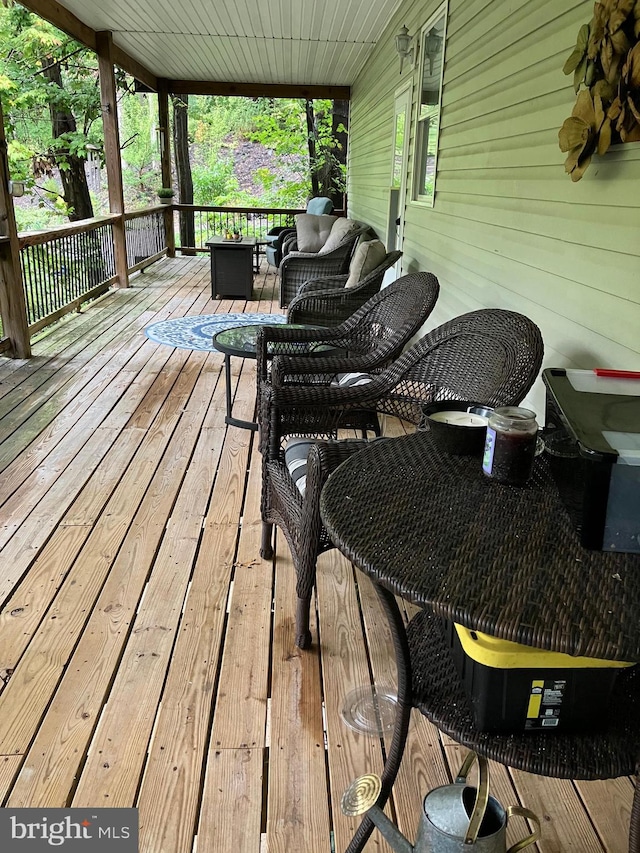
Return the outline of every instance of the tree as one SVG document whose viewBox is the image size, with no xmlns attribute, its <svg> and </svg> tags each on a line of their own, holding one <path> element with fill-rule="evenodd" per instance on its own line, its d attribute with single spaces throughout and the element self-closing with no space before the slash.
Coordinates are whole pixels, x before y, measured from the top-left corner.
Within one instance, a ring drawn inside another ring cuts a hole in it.
<svg viewBox="0 0 640 853">
<path fill-rule="evenodd" d="M 49 98 L 49 110 L 51 119 L 53 143 L 48 151 L 51 161 L 59 166 L 64 198 L 69 212 L 70 222 L 93 217 L 93 209 L 84 167 L 86 159 L 86 153 L 81 157 L 77 151 L 77 126 L 75 117 L 67 105 L 64 90 L 60 61 L 49 55 L 41 61 L 44 76 L 53 85 L 60 89 L 60 95 L 52 93 Z"/>
<path fill-rule="evenodd" d="M 257 132 L 253 136 L 266 145 L 271 145 L 279 155 L 302 151 L 306 148 L 308 152 L 308 181 L 306 185 L 306 195 L 324 195 L 332 198 L 336 207 L 342 207 L 345 184 L 347 141 L 348 101 L 318 100 L 278 99 L 273 101 L 270 114 L 256 118 Z"/>
<path fill-rule="evenodd" d="M 15 174 L 37 180 L 52 175 L 54 168 L 59 168 L 67 214 L 71 220 L 90 217 L 94 214 L 83 165 L 87 157 L 87 142 L 102 148 L 102 133 L 99 88 L 97 84 L 97 63 L 94 54 L 37 16 L 16 4 L 0 7 L 0 35 L 5 45 L 10 45 L 0 61 L 0 84 L 10 140 L 20 139 L 20 145 L 10 145 L 11 171 Z"/>
<path fill-rule="evenodd" d="M 193 204 L 193 183 L 191 171 L 189 148 L 188 117 L 189 99 L 187 95 L 173 97 L 173 127 L 174 153 L 180 202 L 187 204 Z M 195 247 L 195 231 L 193 211 L 181 211 L 179 216 L 180 238 L 181 246 Z"/>
<path fill-rule="evenodd" d="M 320 195 L 331 198 L 335 208 L 342 208 L 344 203 L 347 143 L 348 102 L 343 100 L 330 101 L 326 100 L 306 100 L 305 105 L 311 182 L 314 196 Z"/>
</svg>

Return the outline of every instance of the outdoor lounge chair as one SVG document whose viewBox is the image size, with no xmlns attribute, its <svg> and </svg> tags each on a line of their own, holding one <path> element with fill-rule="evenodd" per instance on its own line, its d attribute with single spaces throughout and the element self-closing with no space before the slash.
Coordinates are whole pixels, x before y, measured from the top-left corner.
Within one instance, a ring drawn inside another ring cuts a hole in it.
<svg viewBox="0 0 640 853">
<path fill-rule="evenodd" d="M 396 358 L 432 312 L 439 294 L 438 278 L 429 273 L 415 273 L 400 278 L 372 296 L 367 302 L 340 324 L 332 327 L 300 329 L 274 325 L 263 327 L 258 334 L 256 349 L 258 386 L 257 393 L 259 402 L 266 394 L 264 383 L 274 383 L 278 385 L 315 383 L 329 385 L 339 373 L 380 370 Z M 270 355 L 276 348 L 278 353 L 271 362 Z M 331 351 L 319 350 L 319 346 L 329 347 Z M 305 354 L 300 354 L 301 344 L 305 349 Z M 308 353 L 316 348 L 315 354 Z"/>
<path fill-rule="evenodd" d="M 280 288 L 280 307 L 286 307 L 298 293 L 299 287 L 308 280 L 347 273 L 359 238 L 369 230 L 368 226 L 353 221 L 338 218 L 334 223 L 328 238 L 319 251 L 307 252 L 299 251 L 294 248 L 284 256 L 279 266 Z"/>
<path fill-rule="evenodd" d="M 537 377 L 542 363 L 543 345 L 538 327 L 523 315 L 500 309 L 481 309 L 456 318 L 432 330 L 390 365 L 361 384 L 347 386 L 313 383 L 302 385 L 282 378 L 277 356 L 272 367 L 274 381 L 262 384 L 262 397 L 259 401 L 263 460 L 263 475 L 261 505 L 263 528 L 261 555 L 268 559 L 272 554 L 272 525 L 280 526 L 290 546 L 297 577 L 296 645 L 304 649 L 310 644 L 309 611 L 318 555 L 334 547 L 320 520 L 320 490 L 335 467 L 363 446 L 363 439 L 328 440 L 338 427 L 350 422 L 355 428 L 368 421 L 370 412 L 391 414 L 416 425 L 421 422 L 423 405 L 445 399 L 472 400 L 494 406 L 519 404 Z M 313 437 L 307 444 L 289 439 L 301 436 Z M 294 369 L 293 358 L 287 370 Z"/>
<path fill-rule="evenodd" d="M 276 226 L 268 231 L 266 237 L 267 244 L 266 249 L 266 254 L 267 262 L 273 266 L 278 267 L 283 257 L 283 243 L 286 236 L 295 235 L 296 231 L 295 227 L 285 226 Z M 306 213 L 316 215 L 331 214 L 333 210 L 333 203 L 329 197 L 314 197 L 308 201 L 306 208 Z"/>
<path fill-rule="evenodd" d="M 402 255 L 402 251 L 393 251 L 386 254 L 384 260 L 357 283 L 349 286 L 349 274 L 309 280 L 301 285 L 295 298 L 291 301 L 287 313 L 287 323 L 332 326 L 339 324 L 348 318 L 381 288 L 386 271 L 392 267 Z M 357 251 L 368 244 L 361 244 Z"/>
</svg>

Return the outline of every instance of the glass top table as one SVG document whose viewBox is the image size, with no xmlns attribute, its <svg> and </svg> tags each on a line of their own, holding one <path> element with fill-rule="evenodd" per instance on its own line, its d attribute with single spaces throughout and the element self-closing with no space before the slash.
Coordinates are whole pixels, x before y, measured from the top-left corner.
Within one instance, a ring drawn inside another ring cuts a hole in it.
<svg viewBox="0 0 640 853">
<path fill-rule="evenodd" d="M 321 515 L 325 526 L 340 551 L 372 579 L 393 633 L 398 675 L 398 715 L 382 778 L 383 786 L 377 805 L 384 806 L 402 759 L 411 708 L 416 707 L 452 738 L 503 764 L 543 775 L 566 778 L 601 779 L 634 774 L 640 754 L 640 674 L 636 665 L 618 676 L 604 729 L 584 734 L 540 733 L 495 734 L 478 731 L 444 637 L 442 618 L 504 639 L 548 650 L 613 660 L 640 661 L 640 555 L 587 550 L 581 545 L 549 473 L 544 455 L 535 460 L 532 478 L 524 487 L 502 486 L 483 475 L 478 457 L 455 457 L 438 452 L 426 431 L 411 436 L 374 442 L 339 466 L 326 483 L 321 498 Z M 640 799 L 637 785 L 631 820 L 630 849 L 640 850 Z M 422 607 L 406 628 L 394 596 L 400 596 Z M 365 817 L 347 852 L 361 851 L 374 825 Z"/>
<path fill-rule="evenodd" d="M 226 413 L 225 422 L 230 425 L 251 430 L 257 430 L 257 423 L 234 418 L 232 414 L 231 383 L 230 357 L 256 358 L 258 333 L 265 323 L 226 328 L 214 335 L 212 343 L 214 347 L 225 355 Z M 326 354 L 336 349 L 329 345 L 313 343 L 310 346 L 301 341 L 296 349 L 298 355 L 305 355 L 322 352 Z M 298 329 L 321 328 L 302 324 L 277 323 L 279 328 L 288 329 Z M 278 345 L 274 344 L 269 347 L 268 356 L 272 357 L 278 354 Z M 287 354 L 291 355 L 291 342 L 287 346 Z"/>
</svg>

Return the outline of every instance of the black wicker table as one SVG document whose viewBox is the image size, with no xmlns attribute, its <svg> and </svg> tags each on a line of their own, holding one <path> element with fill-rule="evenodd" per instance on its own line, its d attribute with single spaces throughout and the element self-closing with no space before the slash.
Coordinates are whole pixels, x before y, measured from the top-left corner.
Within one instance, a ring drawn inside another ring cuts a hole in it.
<svg viewBox="0 0 640 853">
<path fill-rule="evenodd" d="M 440 455 L 425 431 L 403 438 L 374 442 L 342 464 L 329 478 L 321 497 L 321 516 L 328 531 L 340 551 L 372 578 L 390 624 L 396 655 L 398 686 L 398 711 L 392 742 L 382 775 L 383 785 L 377 805 L 385 805 L 402 760 L 411 709 L 416 707 L 455 740 L 502 764 L 538 774 L 573 779 L 604 779 L 637 773 L 640 750 L 640 678 L 635 667 L 626 668 L 617 680 L 604 729 L 583 735 L 555 733 L 492 734 L 478 731 L 442 631 L 442 618 L 505 639 L 548 650 L 612 660 L 640 661 L 640 556 L 583 549 L 560 500 L 543 455 L 536 460 L 531 480 L 523 487 L 503 486 L 483 476 L 478 458 Z M 640 852 L 640 796 L 637 787 L 631 817 L 629 851 Z M 394 595 L 401 596 L 422 608 L 405 629 Z M 372 830 L 373 823 L 365 816 L 347 851 L 360 852 Z"/>
</svg>

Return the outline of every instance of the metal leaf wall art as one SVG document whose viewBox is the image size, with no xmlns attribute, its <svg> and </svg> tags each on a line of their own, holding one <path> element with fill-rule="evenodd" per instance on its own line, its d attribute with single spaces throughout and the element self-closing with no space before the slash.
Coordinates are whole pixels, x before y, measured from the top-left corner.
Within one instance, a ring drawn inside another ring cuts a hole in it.
<svg viewBox="0 0 640 853">
<path fill-rule="evenodd" d="M 577 100 L 570 117 L 566 119 L 559 133 L 559 147 L 566 154 L 565 169 L 574 182 L 580 180 L 590 163 L 593 153 L 604 154 L 613 143 L 640 141 L 640 0 L 595 0 L 593 19 L 580 28 L 575 47 L 562 69 L 566 75 L 573 74 L 574 84 Z"/>
</svg>

